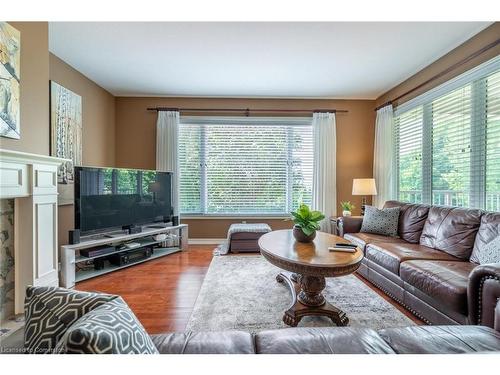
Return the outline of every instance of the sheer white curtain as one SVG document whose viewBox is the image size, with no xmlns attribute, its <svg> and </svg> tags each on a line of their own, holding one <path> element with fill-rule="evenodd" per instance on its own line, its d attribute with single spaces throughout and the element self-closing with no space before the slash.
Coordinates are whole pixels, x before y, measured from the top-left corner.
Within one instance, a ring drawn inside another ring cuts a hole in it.
<svg viewBox="0 0 500 375">
<path fill-rule="evenodd" d="M 173 172 L 172 191 L 172 202 L 174 213 L 174 215 L 179 215 L 179 175 L 178 144 L 179 122 L 179 111 L 158 111 L 156 141 L 156 169 L 160 171 L 166 171 Z"/>
<path fill-rule="evenodd" d="M 321 223 L 321 231 L 330 232 L 330 216 L 336 216 L 336 200 L 336 121 L 334 113 L 314 113 L 312 125 L 313 127 L 314 149 L 313 186 L 313 191 L 312 208 L 320 211 L 325 214 L 325 219 Z"/>
<path fill-rule="evenodd" d="M 393 144 L 394 140 L 393 133 L 394 129 L 393 110 L 392 104 L 377 110 L 376 121 L 374 155 L 373 176 L 375 180 L 378 194 L 374 197 L 373 202 L 374 206 L 381 208 L 386 201 L 394 198 L 394 166 L 393 161 L 394 155 Z"/>
</svg>

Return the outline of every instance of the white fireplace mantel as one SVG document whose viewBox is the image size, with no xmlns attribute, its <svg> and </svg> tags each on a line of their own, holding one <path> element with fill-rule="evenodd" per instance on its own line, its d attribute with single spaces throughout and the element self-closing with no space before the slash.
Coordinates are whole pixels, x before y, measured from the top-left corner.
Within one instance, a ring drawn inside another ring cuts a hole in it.
<svg viewBox="0 0 500 375">
<path fill-rule="evenodd" d="M 26 287 L 30 285 L 39 286 L 59 286 L 58 277 L 57 212 L 57 170 L 59 165 L 70 160 L 59 158 L 10 150 L 0 149 L 0 199 L 15 199 L 14 218 L 14 250 L 15 284 L 15 314 L 22 313 Z"/>
</svg>

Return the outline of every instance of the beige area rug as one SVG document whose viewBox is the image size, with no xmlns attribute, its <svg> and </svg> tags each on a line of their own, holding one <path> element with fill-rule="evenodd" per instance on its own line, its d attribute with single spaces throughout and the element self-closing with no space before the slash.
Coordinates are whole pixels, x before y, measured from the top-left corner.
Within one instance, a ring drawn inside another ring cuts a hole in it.
<svg viewBox="0 0 500 375">
<path fill-rule="evenodd" d="M 275 277 L 281 271 L 259 256 L 215 256 L 211 263 L 186 329 L 193 331 L 243 330 L 251 332 L 287 327 L 282 321 L 283 312 L 288 308 L 291 301 L 290 293 L 286 285 L 277 283 Z M 349 326 L 378 329 L 416 325 L 415 323 L 353 275 L 336 278 L 328 278 L 324 293 L 328 301 L 345 311 L 350 319 Z M 333 326 L 332 320 L 324 317 L 304 317 L 298 326 Z"/>
</svg>

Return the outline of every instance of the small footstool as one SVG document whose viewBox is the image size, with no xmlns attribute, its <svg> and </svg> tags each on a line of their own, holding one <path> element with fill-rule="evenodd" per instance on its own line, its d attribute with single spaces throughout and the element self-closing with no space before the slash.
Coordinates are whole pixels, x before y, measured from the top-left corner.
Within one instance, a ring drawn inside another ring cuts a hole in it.
<svg viewBox="0 0 500 375">
<path fill-rule="evenodd" d="M 231 225 L 228 231 L 228 251 L 233 253 L 244 252 L 260 252 L 260 249 L 258 245 L 258 240 L 262 235 L 271 231 L 270 226 L 264 223 L 247 224 L 241 223 L 236 224 L 231 224 Z"/>
</svg>

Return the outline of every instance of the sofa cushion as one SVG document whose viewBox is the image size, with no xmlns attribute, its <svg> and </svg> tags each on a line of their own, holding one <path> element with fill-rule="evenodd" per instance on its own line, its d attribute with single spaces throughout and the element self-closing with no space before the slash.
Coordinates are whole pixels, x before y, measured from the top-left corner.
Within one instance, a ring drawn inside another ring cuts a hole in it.
<svg viewBox="0 0 500 375">
<path fill-rule="evenodd" d="M 401 328 L 395 328 L 385 329 L 378 332 L 381 337 L 387 342 L 396 353 L 401 354 L 446 354 L 475 353 L 495 351 L 500 351 L 500 333 L 488 327 L 482 326 L 416 326 Z"/>
<path fill-rule="evenodd" d="M 243 331 L 235 331 L 207 332 L 167 333 L 163 334 L 151 335 L 151 339 L 161 354 L 255 354 L 254 339 L 251 333 Z"/>
<path fill-rule="evenodd" d="M 55 348 L 55 352 L 59 353 L 78 354 L 157 354 L 158 350 L 145 330 L 134 314 L 120 296 L 110 302 L 106 303 L 86 314 L 73 324 L 66 332 L 60 340 Z"/>
<path fill-rule="evenodd" d="M 81 317 L 96 308 L 119 297 L 107 294 L 84 292 L 56 287 L 28 287 L 26 291 L 25 306 L 25 334 L 24 338 L 26 351 L 36 353 L 40 353 L 54 349 L 57 343 L 69 327 Z"/>
<path fill-rule="evenodd" d="M 500 213 L 487 212 L 481 218 L 481 223 L 476 237 L 472 254 L 470 260 L 476 263 L 481 264 L 500 262 Z"/>
<path fill-rule="evenodd" d="M 481 221 L 482 211 L 474 209 L 468 209 L 438 206 L 432 206 L 429 210 L 428 217 L 423 230 L 420 240 L 420 244 L 440 250 L 444 251 L 461 259 L 469 260 L 475 240 Z"/>
<path fill-rule="evenodd" d="M 469 275 L 477 265 L 471 262 L 455 261 L 441 261 L 413 260 L 404 262 L 400 265 L 400 277 L 407 283 L 434 299 L 443 303 L 452 310 L 467 315 L 467 287 Z"/>
<path fill-rule="evenodd" d="M 399 237 L 410 243 L 419 243 L 424 226 L 427 219 L 430 206 L 421 204 L 412 204 L 395 201 L 387 201 L 383 208 L 400 207 L 400 210 L 398 226 L 398 233 Z"/>
<path fill-rule="evenodd" d="M 365 206 L 365 214 L 363 218 L 362 226 L 360 232 L 367 233 L 371 233 L 394 237 L 397 236 L 399 214 L 400 208 L 398 207 L 379 209 L 373 206 Z"/>
<path fill-rule="evenodd" d="M 300 327 L 275 330 L 262 331 L 256 334 L 255 340 L 256 346 L 256 353 L 261 354 L 366 354 L 371 354 L 394 353 L 392 349 L 384 342 L 374 330 L 363 328 L 335 327 Z"/>
<path fill-rule="evenodd" d="M 396 243 L 400 243 L 402 244 L 406 242 L 398 238 L 394 237 L 390 237 L 382 235 L 369 233 L 345 233 L 344 238 L 351 242 L 355 244 L 359 247 L 364 251 L 367 244 L 372 243 L 376 243 L 383 242 L 385 243 L 389 242 Z"/>
<path fill-rule="evenodd" d="M 422 260 L 441 260 L 458 261 L 460 260 L 444 252 L 427 247 L 419 244 L 401 243 L 373 243 L 367 245 L 365 252 L 366 258 L 381 266 L 399 276 L 400 268 L 400 264 L 405 261 L 421 259 Z"/>
</svg>

